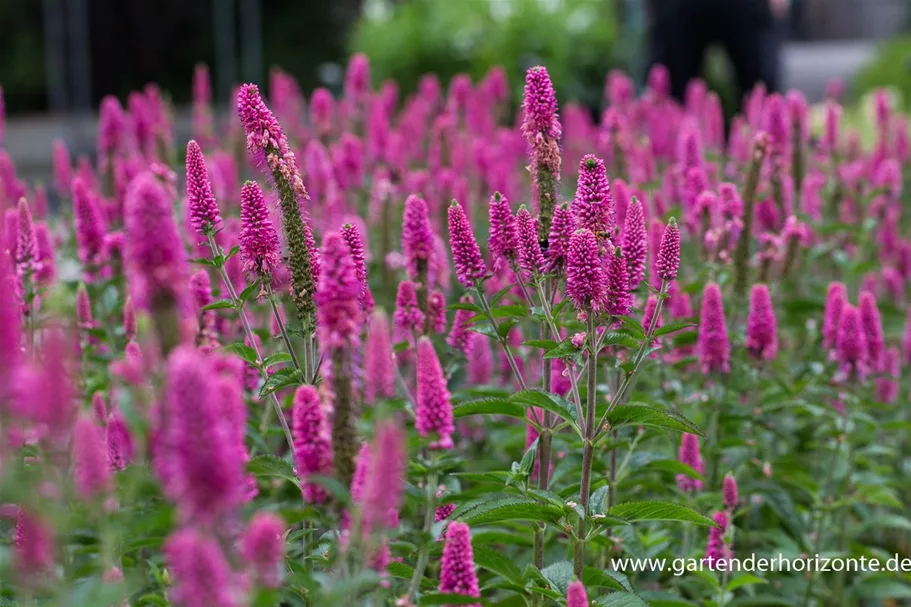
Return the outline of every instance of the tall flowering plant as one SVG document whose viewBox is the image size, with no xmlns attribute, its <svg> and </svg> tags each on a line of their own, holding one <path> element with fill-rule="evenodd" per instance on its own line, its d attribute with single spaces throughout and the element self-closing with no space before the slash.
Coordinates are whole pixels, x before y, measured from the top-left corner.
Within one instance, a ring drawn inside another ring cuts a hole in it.
<svg viewBox="0 0 911 607">
<path fill-rule="evenodd" d="M 54 192 L 67 202 L 61 215 L 50 214 L 44 190 L 17 175 L 13 151 L 0 147 L 0 602 L 24 605 L 170 605 L 177 607 L 296 605 L 565 605 L 569 607 L 710 604 L 866 605 L 909 596 L 909 584 L 900 572 L 737 572 L 730 567 L 750 554 L 883 556 L 908 552 L 907 413 L 902 405 L 911 348 L 907 285 L 911 270 L 902 185 L 911 159 L 907 121 L 884 92 L 871 98 L 873 146 L 865 146 L 834 98 L 813 109 L 800 94 L 751 90 L 726 139 L 720 101 L 701 81 L 690 82 L 682 104 L 670 98 L 670 73 L 656 66 L 640 95 L 621 71 L 608 74 L 600 118 L 561 96 L 542 65 L 527 70 L 517 116 L 507 117 L 510 73 L 497 68 L 477 83 L 462 74 L 446 85 L 428 74 L 414 93 L 373 81 L 368 57 L 356 54 L 345 72 L 343 93 L 304 91 L 281 69 L 271 73 L 267 97 L 252 83 L 233 92 L 237 112 L 223 119 L 214 112 L 207 68 L 194 71 L 193 132 L 181 162 L 172 165 L 171 109 L 156 86 L 101 102 L 96 163 L 72 158 L 63 140 L 53 146 Z M 682 571 L 644 570 L 626 558 L 685 563 Z"/>
</svg>

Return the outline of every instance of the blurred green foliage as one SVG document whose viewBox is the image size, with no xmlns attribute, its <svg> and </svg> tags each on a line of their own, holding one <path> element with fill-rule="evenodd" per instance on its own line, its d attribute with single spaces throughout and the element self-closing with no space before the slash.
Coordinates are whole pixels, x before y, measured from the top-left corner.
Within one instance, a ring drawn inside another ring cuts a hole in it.
<svg viewBox="0 0 911 607">
<path fill-rule="evenodd" d="M 911 109 L 911 36 L 902 36 L 886 42 L 878 51 L 873 61 L 861 71 L 853 81 L 852 89 L 856 97 L 878 87 L 886 87 L 897 91 L 905 109 Z"/>
<path fill-rule="evenodd" d="M 384 0 L 367 0 L 361 20 L 355 25 L 351 39 L 351 50 L 364 52 L 371 58 L 372 74 L 376 82 L 391 78 L 396 79 L 404 91 L 413 90 L 422 74 L 435 72 L 444 84 L 460 72 L 468 73 L 476 80 L 484 75 L 491 66 L 501 64 L 512 79 L 510 83 L 516 94 L 522 83 L 518 76 L 528 67 L 545 62 L 559 94 L 564 100 L 574 100 L 593 106 L 599 106 L 606 72 L 623 56 L 615 47 L 619 37 L 615 0 L 405 0 L 394 3 Z"/>
</svg>

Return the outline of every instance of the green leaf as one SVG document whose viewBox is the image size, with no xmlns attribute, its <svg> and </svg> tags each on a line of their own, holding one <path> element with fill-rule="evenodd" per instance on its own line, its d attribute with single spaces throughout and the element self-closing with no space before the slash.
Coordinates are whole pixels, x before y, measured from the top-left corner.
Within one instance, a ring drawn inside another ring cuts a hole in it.
<svg viewBox="0 0 911 607">
<path fill-rule="evenodd" d="M 526 419 L 525 408 L 520 404 L 511 402 L 505 398 L 488 397 L 474 400 L 464 401 L 453 406 L 453 414 L 456 418 L 475 415 L 504 415 L 521 419 Z"/>
<path fill-rule="evenodd" d="M 260 288 L 259 280 L 253 282 L 244 289 L 239 296 L 240 302 L 246 302 L 250 297 L 254 293 Z"/>
<path fill-rule="evenodd" d="M 610 330 L 605 333 L 602 338 L 601 343 L 604 346 L 608 346 L 619 345 L 634 349 L 640 347 L 640 341 L 628 333 L 621 331 Z"/>
<path fill-rule="evenodd" d="M 550 350 L 558 346 L 558 342 L 553 340 L 543 339 L 531 339 L 524 342 L 523 341 L 523 345 L 540 348 L 546 350 Z"/>
<path fill-rule="evenodd" d="M 254 349 L 240 342 L 236 342 L 222 346 L 222 350 L 227 353 L 232 354 L 238 357 L 242 360 L 254 366 L 258 366 L 260 362 Z"/>
<path fill-rule="evenodd" d="M 858 598 L 871 599 L 906 599 L 911 598 L 911 587 L 898 581 L 882 578 L 876 578 L 869 580 L 865 580 L 855 585 L 851 590 L 851 594 Z"/>
<path fill-rule="evenodd" d="M 592 492 L 589 501 L 590 507 L 590 511 L 594 513 L 604 513 L 604 508 L 605 500 L 609 493 L 609 485 L 605 485 Z"/>
<path fill-rule="evenodd" d="M 615 592 L 606 596 L 601 597 L 594 601 L 593 605 L 599 607 L 649 607 L 649 604 L 637 595 L 627 592 Z"/>
<path fill-rule="evenodd" d="M 768 583 L 768 581 L 751 574 L 744 573 L 735 577 L 725 586 L 725 590 L 729 592 L 734 590 L 743 586 Z"/>
<path fill-rule="evenodd" d="M 602 587 L 620 591 L 632 591 L 632 587 L 628 579 L 624 574 L 611 570 L 603 570 L 589 566 L 583 568 L 582 581 L 586 588 Z"/>
<path fill-rule="evenodd" d="M 863 526 L 863 531 L 868 531 L 873 529 L 890 528 L 911 531 L 911 521 L 902 516 L 885 513 L 876 513 L 871 519 L 867 520 Z"/>
<path fill-rule="evenodd" d="M 208 258 L 202 257 L 194 258 L 189 260 L 191 263 L 203 265 L 216 266 L 215 262 Z"/>
<path fill-rule="evenodd" d="M 668 502 L 652 501 L 640 501 L 638 502 L 628 502 L 611 507 L 607 514 L 621 518 L 628 522 L 653 521 L 675 521 L 688 522 L 706 526 L 716 526 L 712 520 L 685 506 Z"/>
<path fill-rule="evenodd" d="M 285 460 L 270 454 L 264 454 L 252 458 L 247 464 L 247 468 L 249 472 L 258 478 L 270 478 L 275 477 L 285 479 L 299 486 L 299 481 L 295 478 L 293 468 L 291 464 Z"/>
<path fill-rule="evenodd" d="M 457 302 L 459 303 L 454 303 L 447 306 L 447 310 L 464 310 L 476 312 L 481 312 L 483 311 L 481 307 L 475 304 L 466 302 Z"/>
<path fill-rule="evenodd" d="M 691 467 L 676 460 L 668 459 L 650 461 L 646 467 L 670 472 L 674 474 L 682 474 L 690 478 L 696 479 L 704 482 L 705 480 L 702 474 L 701 474 Z"/>
<path fill-rule="evenodd" d="M 696 323 L 685 321 L 676 321 L 662 326 L 656 329 L 654 333 L 655 338 L 665 335 L 688 328 L 697 326 Z"/>
<path fill-rule="evenodd" d="M 519 584 L 523 583 L 522 577 L 522 572 L 512 559 L 502 553 L 485 546 L 475 546 L 473 550 L 475 563 L 481 568 L 489 571 L 508 581 Z"/>
<path fill-rule="evenodd" d="M 290 354 L 286 352 L 276 352 L 266 358 L 263 362 L 263 366 L 268 368 L 270 366 L 283 363 L 287 363 L 292 361 Z"/>
<path fill-rule="evenodd" d="M 510 318 L 521 318 L 529 316 L 529 310 L 525 305 L 519 304 L 510 304 L 497 307 L 491 309 L 491 314 L 495 319 Z M 478 322 L 489 318 L 485 312 L 482 311 L 470 320 L 472 322 Z"/>
<path fill-rule="evenodd" d="M 472 525 L 488 524 L 508 520 L 533 520 L 551 522 L 558 520 L 563 514 L 563 509 L 549 504 L 542 504 L 527 497 L 515 495 L 501 495 L 492 499 L 488 497 L 463 504 L 453 512 L 450 519 L 457 519 Z"/>
<path fill-rule="evenodd" d="M 531 407 L 538 407 L 542 409 L 556 414 L 565 420 L 577 422 L 577 415 L 575 407 L 569 402 L 555 394 L 536 389 L 529 389 L 520 391 L 510 396 L 508 401 Z"/>
<path fill-rule="evenodd" d="M 458 594 L 446 593 L 430 592 L 422 595 L 417 605 L 424 606 L 459 605 L 469 605 L 478 603 L 478 598 Z"/>
<path fill-rule="evenodd" d="M 230 259 L 234 256 L 240 251 L 240 247 L 239 246 L 235 246 L 230 249 L 230 250 L 225 256 L 225 261 L 229 260 Z"/>
<path fill-rule="evenodd" d="M 573 578 L 573 565 L 568 561 L 562 561 L 551 564 L 540 571 L 541 575 L 545 578 L 553 590 L 558 591 L 561 595 L 565 595 L 569 584 Z"/>
<path fill-rule="evenodd" d="M 229 299 L 221 299 L 202 307 L 203 311 L 211 310 L 224 309 L 234 309 L 234 302 Z"/>
<path fill-rule="evenodd" d="M 627 331 L 634 337 L 641 341 L 645 336 L 645 327 L 636 319 L 626 316 L 622 316 L 618 318 L 622 323 Z"/>
<path fill-rule="evenodd" d="M 259 395 L 264 396 L 286 387 L 299 385 L 304 383 L 298 371 L 293 368 L 284 368 L 276 371 L 268 377 L 261 390 Z"/>
<path fill-rule="evenodd" d="M 538 439 L 536 438 L 528 448 L 527 448 L 519 465 L 520 470 L 527 476 L 531 473 L 534 464 L 538 446 Z"/>
<path fill-rule="evenodd" d="M 578 355 L 582 351 L 573 344 L 570 337 L 559 343 L 556 347 L 549 350 L 544 354 L 544 359 L 560 359 Z"/>
<path fill-rule="evenodd" d="M 622 405 L 617 407 L 607 415 L 607 422 L 614 428 L 630 425 L 664 428 L 697 435 L 704 438 L 706 437 L 703 431 L 692 422 L 680 414 L 673 411 L 645 405 Z"/>
</svg>

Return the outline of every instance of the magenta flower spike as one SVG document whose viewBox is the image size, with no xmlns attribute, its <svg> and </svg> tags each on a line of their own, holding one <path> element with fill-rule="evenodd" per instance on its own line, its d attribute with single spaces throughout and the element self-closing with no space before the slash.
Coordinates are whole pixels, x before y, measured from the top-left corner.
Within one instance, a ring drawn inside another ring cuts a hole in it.
<svg viewBox="0 0 911 607">
<path fill-rule="evenodd" d="M 136 341 L 137 331 L 137 321 L 135 309 L 132 298 L 127 295 L 123 310 L 123 322 L 124 334 L 128 342 Z"/>
<path fill-rule="evenodd" d="M 657 256 L 656 265 L 656 273 L 659 279 L 667 281 L 672 281 L 676 279 L 679 267 L 680 257 L 680 233 L 675 219 L 671 218 L 664 230 Z"/>
<path fill-rule="evenodd" d="M 700 454 L 699 437 L 695 434 L 683 433 L 678 458 L 680 462 L 687 465 L 700 474 L 704 473 L 704 462 Z M 701 480 L 691 478 L 684 474 L 679 474 L 676 478 L 679 490 L 686 492 L 698 492 L 702 490 L 703 484 Z"/>
<path fill-rule="evenodd" d="M 239 238 L 239 251 L 245 273 L 268 280 L 273 276 L 281 261 L 279 250 L 279 239 L 262 191 L 254 181 L 246 181 L 241 190 L 241 232 Z"/>
<path fill-rule="evenodd" d="M 95 392 L 92 396 L 91 403 L 91 407 L 95 420 L 100 424 L 105 425 L 108 416 L 107 405 L 103 393 L 99 392 Z"/>
<path fill-rule="evenodd" d="M 55 139 L 53 146 L 53 166 L 54 188 L 57 193 L 62 199 L 70 194 L 70 188 L 72 177 L 72 163 L 67 145 L 62 139 Z"/>
<path fill-rule="evenodd" d="M 217 388 L 218 381 L 211 359 L 191 346 L 183 345 L 173 350 L 168 358 L 166 370 L 167 390 L 165 397 L 165 432 L 162 457 L 166 458 L 166 466 L 172 476 L 167 482 L 168 492 L 177 502 L 179 510 L 185 519 L 205 524 L 215 524 L 240 504 L 244 487 L 244 463 L 235 445 L 229 420 L 225 418 L 221 407 L 222 396 Z"/>
<path fill-rule="evenodd" d="M 344 82 L 344 93 L 347 98 L 357 103 L 365 101 L 367 96 L 370 92 L 371 81 L 369 59 L 364 53 L 358 53 L 351 56 L 346 70 Z"/>
<path fill-rule="evenodd" d="M 240 607 L 235 598 L 237 590 L 234 585 L 235 575 L 232 571 L 217 541 L 204 536 L 196 528 L 186 527 L 171 534 L 166 541 L 163 548 L 165 562 L 174 581 L 169 592 L 169 597 L 176 607 L 199 607 L 208 606 L 229 607 Z"/>
<path fill-rule="evenodd" d="M 16 518 L 15 535 L 13 554 L 17 572 L 22 576 L 24 580 L 50 569 L 54 566 L 54 547 L 53 530 L 49 523 L 34 513 L 27 511 L 24 507 L 19 507 Z"/>
<path fill-rule="evenodd" d="M 86 183 L 80 176 L 73 179 L 71 193 L 73 202 L 77 245 L 80 261 L 86 266 L 94 266 L 99 265 L 104 240 L 105 228 L 94 194 L 90 192 Z"/>
<path fill-rule="evenodd" d="M 730 343 L 728 336 L 722 296 L 719 286 L 715 283 L 709 283 L 704 287 L 697 348 L 701 367 L 704 374 L 719 373 L 726 374 L 730 372 Z"/>
<path fill-rule="evenodd" d="M 31 212 L 27 201 L 24 197 L 19 199 L 17 209 L 17 223 L 16 244 L 14 256 L 17 269 L 20 275 L 37 270 L 38 255 L 36 235 Z"/>
<path fill-rule="evenodd" d="M 602 267 L 597 239 L 592 231 L 588 229 L 580 229 L 575 232 L 569 244 L 567 263 L 566 293 L 580 312 L 591 310 L 600 311 L 606 306 L 608 295 L 608 280 Z"/>
<path fill-rule="evenodd" d="M 468 336 L 467 343 L 465 347 L 465 353 L 467 361 L 466 374 L 466 379 L 472 385 L 486 385 L 490 384 L 493 378 L 493 356 L 491 351 L 488 337 L 480 333 L 474 332 L 468 332 Z"/>
<path fill-rule="evenodd" d="M 730 556 L 729 548 L 725 543 L 725 534 L 728 524 L 728 514 L 722 510 L 714 514 L 713 519 L 716 525 L 710 528 L 705 554 L 704 561 L 710 569 L 715 569 L 718 565 L 719 561 L 726 561 Z"/>
<path fill-rule="evenodd" d="M 879 400 L 884 403 L 895 404 L 899 394 L 899 381 L 901 369 L 901 358 L 897 347 L 890 347 L 885 350 L 882 357 L 881 372 L 886 376 L 876 379 L 876 393 Z"/>
<path fill-rule="evenodd" d="M 622 248 L 629 272 L 629 290 L 636 290 L 644 278 L 645 274 L 647 251 L 647 236 L 643 204 L 634 196 L 629 207 L 623 233 Z"/>
<path fill-rule="evenodd" d="M 613 238 L 616 225 L 615 209 L 603 161 L 590 154 L 583 157 L 580 162 L 576 193 L 570 208 L 575 218 L 577 227 L 591 230 L 599 239 L 608 238 Z"/>
<path fill-rule="evenodd" d="M 624 316 L 630 312 L 632 305 L 630 293 L 630 279 L 626 260 L 618 247 L 612 253 L 607 263 L 607 291 L 609 303 L 607 312 L 615 316 Z"/>
<path fill-rule="evenodd" d="M 133 460 L 135 450 L 132 435 L 125 421 L 119 411 L 115 410 L 107 418 L 105 429 L 105 438 L 107 457 L 107 463 L 110 470 L 117 471 L 125 469 Z"/>
<path fill-rule="evenodd" d="M 335 116 L 335 101 L 331 92 L 324 88 L 318 88 L 313 91 L 310 99 L 309 116 L 310 123 L 315 128 L 317 136 L 326 137 L 333 131 Z"/>
<path fill-rule="evenodd" d="M 333 457 L 329 425 L 318 393 L 313 386 L 305 385 L 298 388 L 295 394 L 292 416 L 292 423 L 295 451 L 295 461 L 297 469 L 303 480 L 302 491 L 304 499 L 309 503 L 318 504 L 323 503 L 329 498 L 323 486 L 306 482 L 307 477 L 313 475 L 331 475 Z"/>
<path fill-rule="evenodd" d="M 869 371 L 867 343 L 862 316 L 859 309 L 845 302 L 840 315 L 836 346 L 836 358 L 840 364 L 841 377 L 846 378 L 856 377 L 862 381 Z"/>
<path fill-rule="evenodd" d="M 446 343 L 451 346 L 456 350 L 466 354 L 468 343 L 473 332 L 469 330 L 472 325 L 471 319 L 477 314 L 473 309 L 457 309 L 455 315 Z M 473 298 L 469 295 L 464 295 L 460 300 L 459 304 L 473 304 Z"/>
<path fill-rule="evenodd" d="M 835 350 L 837 343 L 838 333 L 841 325 L 840 320 L 841 314 L 843 309 L 847 303 L 847 289 L 843 282 L 831 282 L 828 287 L 824 313 L 822 330 L 823 342 L 823 347 L 831 351 Z"/>
<path fill-rule="evenodd" d="M 417 352 L 417 387 L 415 396 L 416 402 L 416 427 L 421 437 L 435 436 L 430 444 L 432 449 L 451 449 L 453 445 L 452 435 L 454 428 L 452 406 L 445 376 L 432 343 L 428 338 L 423 337 L 418 341 Z"/>
<path fill-rule="evenodd" d="M 364 370 L 364 398 L 367 403 L 374 404 L 380 399 L 393 397 L 395 393 L 395 373 L 392 342 L 388 317 L 383 310 L 377 309 L 372 314 L 369 321 L 365 347 Z"/>
<path fill-rule="evenodd" d="M 877 303 L 875 293 L 864 290 L 859 294 L 859 308 L 867 349 L 867 361 L 872 371 L 881 371 L 881 360 L 884 349 L 884 338 L 881 318 Z"/>
<path fill-rule="evenodd" d="M 723 503 L 726 508 L 733 511 L 737 506 L 739 501 L 737 481 L 735 477 L 731 474 L 727 474 L 723 480 L 722 495 L 723 493 Z"/>
<path fill-rule="evenodd" d="M 373 300 L 370 292 L 368 280 L 364 245 L 359 228 L 354 224 L 350 223 L 346 223 L 342 228 L 340 232 L 345 241 L 348 246 L 352 261 L 355 267 L 355 271 L 361 290 L 358 300 L 361 304 L 365 313 L 371 313 L 373 306 Z"/>
<path fill-rule="evenodd" d="M 41 221 L 35 223 L 35 237 L 37 253 L 37 268 L 35 276 L 39 285 L 46 287 L 52 285 L 56 278 L 56 268 L 54 247 L 50 231 L 47 224 Z"/>
<path fill-rule="evenodd" d="M 409 279 L 418 281 L 421 267 L 428 268 L 432 260 L 434 250 L 433 237 L 427 205 L 423 198 L 416 195 L 410 195 L 406 200 L 403 221 L 401 242 L 402 250 L 406 260 Z"/>
<path fill-rule="evenodd" d="M 110 469 L 107 464 L 105 443 L 102 430 L 94 420 L 87 415 L 82 415 L 77 419 L 73 434 L 73 459 L 74 481 L 77 494 L 83 499 L 87 500 L 107 492 L 111 485 Z"/>
<path fill-rule="evenodd" d="M 401 282 L 398 287 L 396 299 L 396 307 L 394 315 L 394 322 L 397 330 L 405 334 L 410 334 L 412 331 L 417 332 L 421 332 L 425 321 L 425 316 L 419 307 L 414 283 L 409 280 Z"/>
<path fill-rule="evenodd" d="M 537 276 L 545 273 L 545 262 L 538 238 L 537 219 L 532 218 L 526 207 L 522 204 L 517 213 L 516 220 L 519 237 L 519 266 L 530 275 Z"/>
<path fill-rule="evenodd" d="M 439 592 L 444 593 L 458 594 L 471 597 L 480 598 L 480 590 L 476 573 L 471 542 L 471 531 L 467 524 L 453 520 L 447 526 L 441 564 Z M 469 607 L 481 607 L 481 602 L 469 605 Z"/>
<path fill-rule="evenodd" d="M 126 249 L 125 256 L 133 295 L 146 306 L 157 306 L 163 301 L 184 302 L 189 271 L 185 251 L 172 210 L 172 203 L 165 188 L 157 177 L 149 171 L 134 178 L 128 189 L 125 204 Z"/>
<path fill-rule="evenodd" d="M 315 299 L 317 306 L 317 333 L 321 347 L 331 350 L 352 346 L 358 343 L 364 320 L 360 301 L 362 297 L 362 284 L 357 275 L 357 268 L 348 245 L 343 236 L 335 231 L 325 235 L 321 256 L 322 267 Z"/>
<path fill-rule="evenodd" d="M 405 438 L 401 429 L 393 423 L 383 421 L 377 429 L 368 460 L 369 464 L 364 487 L 361 520 L 365 533 L 370 533 L 384 529 L 395 529 L 399 523 L 398 512 L 403 492 L 406 465 Z"/>
<path fill-rule="evenodd" d="M 107 96 L 101 101 L 98 131 L 98 156 L 102 161 L 102 166 L 106 166 L 112 154 L 118 151 L 125 145 L 128 134 L 128 118 L 116 97 Z"/>
<path fill-rule="evenodd" d="M 751 292 L 749 313 L 747 323 L 745 346 L 749 354 L 753 357 L 760 360 L 773 360 L 777 353 L 777 322 L 768 287 L 764 284 L 754 284 Z"/>
<path fill-rule="evenodd" d="M 528 69 L 526 74 L 523 107 L 524 119 L 521 129 L 529 147 L 534 165 L 543 167 L 558 178 L 560 170 L 560 159 L 558 143 L 562 135 L 562 128 L 559 120 L 557 100 L 550 77 L 545 67 L 537 66 Z"/>
<path fill-rule="evenodd" d="M 489 214 L 490 225 L 489 248 L 494 261 L 495 269 L 499 269 L 503 263 L 510 264 L 517 258 L 519 246 L 519 237 L 517 224 L 511 210 L 510 202 L 497 191 L 490 199 Z"/>
<path fill-rule="evenodd" d="M 462 206 L 454 200 L 448 210 L 448 221 L 451 249 L 457 277 L 461 285 L 467 289 L 471 289 L 482 282 L 486 277 L 488 272 L 470 223 Z"/>
<path fill-rule="evenodd" d="M 577 580 L 570 583 L 567 589 L 567 607 L 589 607 L 589 602 L 585 588 L 582 582 Z"/>
<path fill-rule="evenodd" d="M 561 272 L 565 269 L 569 244 L 575 229 L 575 220 L 567 203 L 555 208 L 548 241 L 548 248 L 546 253 L 548 266 L 548 272 Z"/>
<path fill-rule="evenodd" d="M 222 221 L 209 178 L 204 156 L 198 143 L 194 140 L 190 140 L 187 145 L 186 164 L 186 181 L 187 201 L 190 219 L 195 230 L 203 235 L 213 234 L 222 227 Z"/>
<path fill-rule="evenodd" d="M 265 588 L 279 588 L 284 567 L 284 533 L 287 527 L 283 520 L 275 514 L 265 511 L 260 511 L 254 515 L 240 540 L 240 550 L 256 585 Z"/>
</svg>

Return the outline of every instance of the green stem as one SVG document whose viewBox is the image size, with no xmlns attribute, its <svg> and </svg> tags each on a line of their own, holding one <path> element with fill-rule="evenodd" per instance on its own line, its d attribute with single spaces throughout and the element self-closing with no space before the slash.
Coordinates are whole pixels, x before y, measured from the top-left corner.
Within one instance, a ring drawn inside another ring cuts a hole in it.
<svg viewBox="0 0 911 607">
<path fill-rule="evenodd" d="M 435 451 L 431 451 L 430 465 L 425 492 L 426 505 L 423 528 L 425 536 L 431 534 L 436 506 L 436 489 L 438 482 L 437 456 Z M 429 559 L 429 552 L 425 537 L 425 544 L 421 547 L 418 558 L 407 594 L 409 604 L 413 604 Z"/>
<path fill-rule="evenodd" d="M 263 359 L 252 329 L 243 306 L 243 302 L 239 298 L 231 280 L 224 268 L 224 262 L 217 262 L 216 267 L 229 294 L 251 347 L 254 351 L 258 362 L 257 367 L 261 376 L 264 381 L 268 379 L 268 375 L 262 363 Z M 285 416 L 277 397 L 273 392 L 269 396 L 284 432 L 287 443 L 291 453 L 295 453 L 293 438 Z M 208 244 L 215 260 L 222 258 L 223 254 L 220 247 L 216 242 L 213 233 L 208 233 Z"/>
<path fill-rule="evenodd" d="M 492 326 L 497 339 L 504 351 L 511 369 L 517 380 L 522 390 L 528 390 L 527 385 L 519 369 L 509 344 L 504 335 L 499 334 L 498 325 L 494 317 L 489 303 L 485 295 L 480 287 L 476 287 L 475 290 L 480 304 Z M 538 423 L 542 423 L 539 418 Z"/>
<path fill-rule="evenodd" d="M 607 417 L 616 405 L 623 401 L 645 358 L 645 352 L 652 343 L 657 326 L 670 283 L 664 279 L 659 290 L 656 308 L 649 324 L 645 338 L 633 359 L 633 369 L 626 374 L 622 383 L 608 405 L 607 409 L 599 422 L 594 437 L 599 437 L 606 421 Z"/>
<path fill-rule="evenodd" d="M 281 315 L 278 305 L 277 299 L 271 285 L 271 279 L 267 278 L 264 282 L 268 299 L 275 319 L 287 350 L 291 358 L 292 364 L 297 371 L 302 371 L 302 368 Z"/>
<path fill-rule="evenodd" d="M 580 487 L 580 503 L 582 507 L 582 517 L 578 520 L 577 534 L 574 550 L 574 574 L 581 579 L 584 565 L 584 548 L 586 519 L 589 515 L 588 506 L 589 506 L 594 445 L 594 420 L 597 397 L 597 365 L 598 351 L 595 344 L 596 332 L 593 313 L 589 311 L 587 322 L 589 353 L 588 370 L 587 374 L 586 417 L 584 432 L 582 471 Z"/>
</svg>

